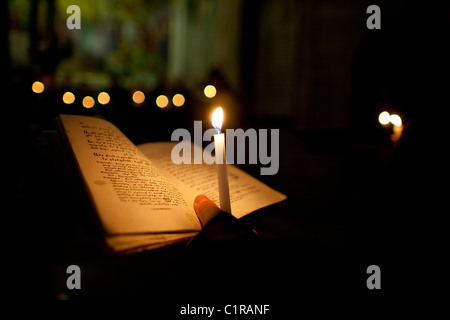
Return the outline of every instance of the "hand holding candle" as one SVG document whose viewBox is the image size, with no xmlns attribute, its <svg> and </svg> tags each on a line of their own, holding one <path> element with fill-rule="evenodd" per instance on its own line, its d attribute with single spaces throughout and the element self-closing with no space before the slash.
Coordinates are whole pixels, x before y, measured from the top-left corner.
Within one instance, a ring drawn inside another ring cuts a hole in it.
<svg viewBox="0 0 450 320">
<path fill-rule="evenodd" d="M 227 168 L 226 160 L 225 141 L 225 135 L 221 131 L 223 119 L 223 111 L 221 107 L 218 107 L 214 112 L 212 118 L 212 124 L 218 133 L 219 134 L 214 135 L 215 154 L 218 176 L 219 195 L 220 201 L 220 208 L 226 212 L 231 213 L 231 208 L 229 190 Z"/>
</svg>

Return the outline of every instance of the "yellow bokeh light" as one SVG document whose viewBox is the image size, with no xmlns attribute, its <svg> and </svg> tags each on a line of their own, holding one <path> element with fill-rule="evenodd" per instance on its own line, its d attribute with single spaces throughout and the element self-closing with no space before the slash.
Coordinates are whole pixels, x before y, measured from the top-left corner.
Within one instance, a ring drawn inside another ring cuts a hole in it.
<svg viewBox="0 0 450 320">
<path fill-rule="evenodd" d="M 177 107 L 181 107 L 185 103 L 185 99 L 183 95 L 181 94 L 177 94 L 173 96 L 172 100 L 173 104 Z"/>
<path fill-rule="evenodd" d="M 157 97 L 156 102 L 156 103 L 159 108 L 163 108 L 167 107 L 167 106 L 169 102 L 168 98 L 164 95 L 161 95 Z"/>
<path fill-rule="evenodd" d="M 132 98 L 135 103 L 140 104 L 144 102 L 145 98 L 145 94 L 141 91 L 135 91 L 132 96 Z"/>
<path fill-rule="evenodd" d="M 67 91 L 69 92 L 65 92 L 62 98 L 63 102 L 66 104 L 72 104 L 75 100 L 75 95 L 71 92 Z"/>
<path fill-rule="evenodd" d="M 395 115 L 397 114 L 394 114 L 390 115 L 389 119 L 391 123 L 395 126 L 400 127 L 402 125 L 402 121 L 400 117 L 401 116 Z"/>
<path fill-rule="evenodd" d="M 212 85 L 207 85 L 204 89 L 204 93 L 206 97 L 211 98 L 215 97 L 217 93 L 217 92 L 216 88 Z"/>
<path fill-rule="evenodd" d="M 97 98 L 98 102 L 103 105 L 108 104 L 110 100 L 110 98 L 109 94 L 105 92 L 101 92 L 101 94 L 100 92 Z"/>
<path fill-rule="evenodd" d="M 88 109 L 93 107 L 95 104 L 95 100 L 90 96 L 86 96 L 82 101 L 83 106 Z"/>
<path fill-rule="evenodd" d="M 390 120 L 390 114 L 386 111 L 384 111 L 379 114 L 378 120 L 380 124 L 385 125 L 389 124 Z"/>
<path fill-rule="evenodd" d="M 44 91 L 45 87 L 43 83 L 39 81 L 35 81 L 32 85 L 32 91 L 36 93 L 42 93 Z"/>
</svg>

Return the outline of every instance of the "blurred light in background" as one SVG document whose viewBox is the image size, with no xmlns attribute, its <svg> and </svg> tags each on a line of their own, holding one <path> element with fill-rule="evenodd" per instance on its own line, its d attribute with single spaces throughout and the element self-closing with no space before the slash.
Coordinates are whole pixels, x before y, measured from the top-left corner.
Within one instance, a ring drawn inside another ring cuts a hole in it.
<svg viewBox="0 0 450 320">
<path fill-rule="evenodd" d="M 390 137 L 392 142 L 393 141 L 395 143 L 401 138 L 403 130 L 403 126 L 402 122 L 401 117 L 395 114 L 391 114 L 393 115 L 390 115 L 390 121 L 393 125 L 393 135 L 392 133 Z"/>
<path fill-rule="evenodd" d="M 400 117 L 401 116 L 395 115 L 397 114 L 394 114 L 390 115 L 389 119 L 391 123 L 395 126 L 400 127 L 402 125 L 402 121 Z"/>
<path fill-rule="evenodd" d="M 389 124 L 390 120 L 390 114 L 386 111 L 384 111 L 379 114 L 378 120 L 380 124 L 385 125 Z"/>
<path fill-rule="evenodd" d="M 173 104 L 177 107 L 181 107 L 185 103 L 185 99 L 183 95 L 181 94 L 177 94 L 173 96 L 172 100 Z"/>
<path fill-rule="evenodd" d="M 110 100 L 110 98 L 109 94 L 105 92 L 101 92 L 101 94 L 100 92 L 97 98 L 98 102 L 103 105 L 108 104 Z"/>
<path fill-rule="evenodd" d="M 204 93 L 206 97 L 211 98 L 216 97 L 214 96 L 218 93 L 217 92 L 216 88 L 212 85 L 207 85 L 204 89 Z"/>
<path fill-rule="evenodd" d="M 69 92 L 65 92 L 62 98 L 63 102 L 66 104 L 72 104 L 75 100 L 75 96 L 72 92 L 68 91 Z"/>
<path fill-rule="evenodd" d="M 32 91 L 36 93 L 42 93 L 44 91 L 45 87 L 43 83 L 39 81 L 35 81 L 32 85 Z"/>
<path fill-rule="evenodd" d="M 95 100 L 90 96 L 86 96 L 82 101 L 83 106 L 88 109 L 93 107 L 95 103 Z"/>
<path fill-rule="evenodd" d="M 145 96 L 143 92 L 141 91 L 135 91 L 132 96 L 132 100 L 137 104 L 140 104 L 144 102 L 145 98 Z"/>
<path fill-rule="evenodd" d="M 160 108 L 164 108 L 168 105 L 169 101 L 169 100 L 165 95 L 161 95 L 157 97 L 156 102 L 157 106 Z"/>
</svg>

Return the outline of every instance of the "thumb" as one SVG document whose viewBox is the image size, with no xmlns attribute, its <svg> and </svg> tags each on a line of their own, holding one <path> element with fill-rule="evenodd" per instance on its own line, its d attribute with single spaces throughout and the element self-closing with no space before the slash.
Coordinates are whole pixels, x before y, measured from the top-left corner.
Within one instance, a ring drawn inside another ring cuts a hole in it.
<svg viewBox="0 0 450 320">
<path fill-rule="evenodd" d="M 203 226 L 204 226 L 214 217 L 221 211 L 217 205 L 214 202 L 204 195 L 200 195 L 195 198 L 194 203 L 194 209 L 202 225 Z"/>
</svg>

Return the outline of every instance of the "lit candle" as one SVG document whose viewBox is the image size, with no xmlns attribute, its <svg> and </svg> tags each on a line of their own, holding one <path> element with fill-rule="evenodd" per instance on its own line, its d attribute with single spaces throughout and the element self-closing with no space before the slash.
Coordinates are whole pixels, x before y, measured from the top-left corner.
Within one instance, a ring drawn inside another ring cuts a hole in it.
<svg viewBox="0 0 450 320">
<path fill-rule="evenodd" d="M 383 125 L 383 126 L 387 126 L 390 122 L 390 114 L 386 111 L 384 111 L 380 113 L 378 119 L 379 123 Z"/>
<path fill-rule="evenodd" d="M 392 123 L 393 127 L 393 134 L 391 135 L 391 139 L 393 142 L 397 142 L 400 138 L 402 134 L 403 128 L 402 120 L 401 120 L 400 116 L 399 116 L 395 114 L 391 114 L 390 117 L 390 123 Z"/>
<path fill-rule="evenodd" d="M 388 127 L 388 125 L 392 124 L 392 129 L 393 133 L 390 136 L 391 140 L 395 143 L 399 140 L 402 134 L 403 129 L 403 125 L 402 120 L 400 116 L 396 114 L 390 114 L 386 111 L 382 111 L 379 115 L 378 119 L 379 123 L 383 125 L 384 127 Z"/>
<path fill-rule="evenodd" d="M 212 124 L 218 133 L 214 137 L 214 141 L 216 162 L 218 175 L 218 181 L 220 204 L 221 209 L 226 212 L 231 213 L 231 207 L 230 200 L 228 179 L 226 159 L 225 142 L 225 135 L 221 131 L 223 119 L 223 111 L 221 107 L 218 107 L 214 112 L 212 118 Z"/>
</svg>

